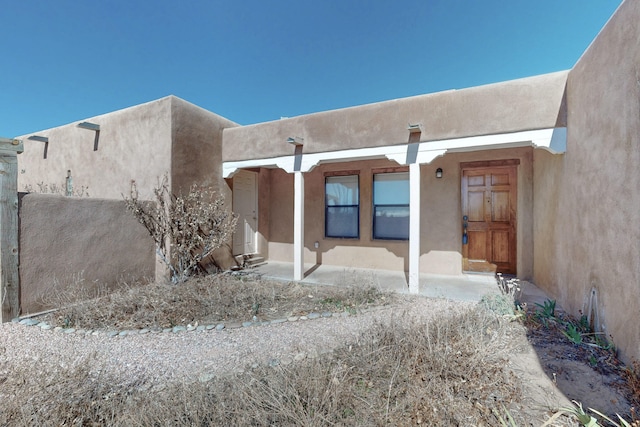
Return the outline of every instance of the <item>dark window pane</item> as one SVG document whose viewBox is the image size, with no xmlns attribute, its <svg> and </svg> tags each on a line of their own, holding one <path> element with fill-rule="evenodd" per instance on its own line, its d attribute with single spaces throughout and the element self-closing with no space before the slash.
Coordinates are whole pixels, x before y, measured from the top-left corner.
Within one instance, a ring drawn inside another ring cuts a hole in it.
<svg viewBox="0 0 640 427">
<path fill-rule="evenodd" d="M 374 238 L 381 239 L 388 239 L 409 240 L 409 205 L 403 205 L 401 206 L 374 206 Z"/>
<path fill-rule="evenodd" d="M 359 213 L 359 207 L 337 207 L 327 206 L 326 211 L 326 237 L 340 237 L 355 238 L 359 237 L 359 223 L 358 219 Z"/>
</svg>

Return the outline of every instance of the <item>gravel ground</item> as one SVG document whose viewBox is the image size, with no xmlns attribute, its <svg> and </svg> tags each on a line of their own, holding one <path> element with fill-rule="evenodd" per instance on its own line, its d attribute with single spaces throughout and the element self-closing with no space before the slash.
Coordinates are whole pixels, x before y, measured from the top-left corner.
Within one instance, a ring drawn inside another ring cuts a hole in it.
<svg viewBox="0 0 640 427">
<path fill-rule="evenodd" d="M 145 378 L 153 384 L 161 384 L 168 381 L 206 380 L 257 363 L 272 363 L 276 360 L 285 364 L 297 359 L 320 354 L 347 343 L 356 341 L 363 330 L 375 322 L 402 321 L 416 321 L 445 316 L 470 307 L 475 304 L 448 301 L 440 299 L 406 298 L 391 306 L 378 307 L 356 315 L 331 317 L 233 329 L 171 333 L 153 333 L 111 337 L 104 333 L 96 335 L 70 334 L 12 323 L 3 324 L 0 328 L 0 366 L 8 367 L 23 364 L 30 364 L 34 371 L 73 367 L 82 364 L 91 364 L 91 371 L 110 374 L 129 382 L 134 378 Z"/>
</svg>

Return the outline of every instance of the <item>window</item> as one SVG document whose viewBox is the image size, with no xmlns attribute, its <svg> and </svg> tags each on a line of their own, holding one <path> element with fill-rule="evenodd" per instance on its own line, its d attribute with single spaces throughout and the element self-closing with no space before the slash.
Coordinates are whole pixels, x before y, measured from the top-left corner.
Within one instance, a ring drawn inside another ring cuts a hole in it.
<svg viewBox="0 0 640 427">
<path fill-rule="evenodd" d="M 374 174 L 373 189 L 373 235 L 374 239 L 384 239 L 409 240 L 409 176 L 407 172 L 393 172 L 387 173 Z"/>
<path fill-rule="evenodd" d="M 325 237 L 350 238 L 359 238 L 359 180 L 358 175 L 346 175 L 344 176 L 329 176 L 325 178 Z"/>
</svg>

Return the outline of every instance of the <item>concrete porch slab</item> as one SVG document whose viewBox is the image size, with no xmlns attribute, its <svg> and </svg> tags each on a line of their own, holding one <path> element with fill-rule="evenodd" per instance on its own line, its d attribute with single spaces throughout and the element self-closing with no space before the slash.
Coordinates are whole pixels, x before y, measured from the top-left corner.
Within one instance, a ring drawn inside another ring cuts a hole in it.
<svg viewBox="0 0 640 427">
<path fill-rule="evenodd" d="M 386 270 L 354 268 L 348 268 L 341 266 L 305 264 L 305 274 L 301 283 L 333 285 L 340 286 L 357 282 L 374 285 L 386 290 L 402 293 L 409 293 L 407 276 L 405 272 Z M 484 295 L 491 294 L 496 294 L 500 292 L 493 274 L 463 274 L 458 276 L 425 274 L 420 274 L 420 281 L 419 294 L 427 297 L 476 302 L 481 300 Z M 293 281 L 293 263 L 270 261 L 251 269 L 266 279 L 285 281 Z M 542 304 L 545 300 L 550 299 L 546 293 L 529 281 L 520 281 L 522 292 L 518 299 L 533 308 L 536 302 Z"/>
<path fill-rule="evenodd" d="M 305 264 L 305 274 L 301 283 L 334 285 L 339 286 L 358 282 L 378 286 L 382 289 L 402 293 L 409 293 L 407 277 L 405 272 L 373 269 L 349 268 L 338 266 Z M 484 295 L 499 292 L 494 276 L 482 274 L 468 274 L 455 276 L 420 274 L 420 294 L 429 297 L 465 301 L 479 301 Z M 266 279 L 286 281 L 293 281 L 293 263 L 268 261 L 268 263 L 251 269 Z"/>
</svg>

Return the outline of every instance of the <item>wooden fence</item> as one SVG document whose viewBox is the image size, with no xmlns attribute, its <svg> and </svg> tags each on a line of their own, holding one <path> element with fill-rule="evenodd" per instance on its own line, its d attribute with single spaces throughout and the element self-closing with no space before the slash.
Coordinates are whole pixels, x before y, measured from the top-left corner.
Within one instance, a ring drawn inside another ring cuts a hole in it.
<svg viewBox="0 0 640 427">
<path fill-rule="evenodd" d="M 21 141 L 13 139 L 0 138 L 0 300 L 1 304 L 0 321 L 5 322 L 19 315 L 20 298 L 18 236 L 19 231 L 18 226 L 17 155 L 23 151 L 23 145 Z"/>
</svg>

